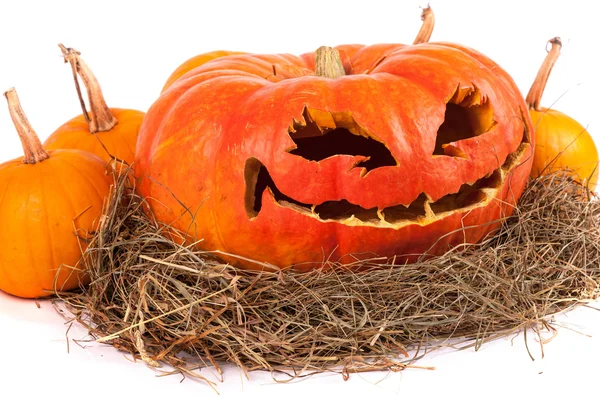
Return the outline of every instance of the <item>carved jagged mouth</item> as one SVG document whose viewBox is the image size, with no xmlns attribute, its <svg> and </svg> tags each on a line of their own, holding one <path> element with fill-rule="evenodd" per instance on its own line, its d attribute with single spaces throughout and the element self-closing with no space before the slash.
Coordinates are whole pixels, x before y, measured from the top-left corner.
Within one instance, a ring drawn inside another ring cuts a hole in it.
<svg viewBox="0 0 600 400">
<path fill-rule="evenodd" d="M 245 178 L 246 184 L 245 205 L 248 218 L 254 218 L 258 216 L 262 208 L 263 191 L 268 190 L 272 198 L 279 206 L 287 208 L 324 222 L 331 221 L 354 226 L 398 227 L 415 223 L 424 225 L 445 217 L 450 213 L 459 212 L 486 205 L 495 198 L 510 171 L 522 162 L 523 156 L 530 144 L 524 142 L 514 153 L 510 154 L 504 164 L 490 174 L 471 184 L 463 184 L 457 193 L 447 195 L 434 202 L 424 193 L 408 205 L 397 205 L 381 209 L 375 208 L 365 209 L 346 200 L 334 201 L 329 201 L 319 204 L 308 204 L 299 202 L 281 192 L 276 186 L 267 169 L 257 158 L 251 158 L 247 160 L 245 168 Z"/>
</svg>

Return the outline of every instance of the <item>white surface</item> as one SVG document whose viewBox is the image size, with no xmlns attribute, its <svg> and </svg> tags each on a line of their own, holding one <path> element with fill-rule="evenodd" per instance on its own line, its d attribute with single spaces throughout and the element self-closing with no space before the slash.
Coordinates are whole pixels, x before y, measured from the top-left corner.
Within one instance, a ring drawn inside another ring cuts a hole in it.
<svg viewBox="0 0 600 400">
<path fill-rule="evenodd" d="M 78 49 L 99 79 L 110 106 L 147 110 L 173 68 L 197 53 L 218 49 L 298 54 L 326 45 L 348 43 L 411 42 L 420 26 L 419 9 L 426 1 L 302 1 L 203 2 L 174 0 L 167 2 L 102 1 L 0 2 L 0 91 L 16 87 L 28 117 L 42 140 L 66 120 L 80 113 L 69 67 L 63 64 L 57 43 Z M 274 384 L 269 374 L 253 373 L 248 381 L 236 368 L 226 368 L 225 381 L 216 385 L 222 395 L 269 398 L 290 395 L 329 397 L 392 397 L 409 396 L 455 398 L 495 398 L 535 396 L 540 398 L 593 397 L 597 394 L 597 360 L 600 350 L 600 313 L 590 309 L 578 309 L 559 319 L 570 328 L 559 328 L 557 337 L 545 346 L 544 359 L 532 334 L 528 336 L 535 362 L 528 357 L 522 335 L 485 345 L 478 353 L 471 350 L 434 352 L 417 364 L 436 367 L 436 371 L 408 370 L 401 373 L 367 373 L 353 376 L 345 383 L 339 375 L 322 375 L 289 384 Z M 563 38 L 563 54 L 554 69 L 542 102 L 574 117 L 586 127 L 600 144 L 600 124 L 597 117 L 598 66 L 594 61 L 600 35 L 593 1 L 521 1 L 517 2 L 449 1 L 431 1 L 437 23 L 431 40 L 449 40 L 471 46 L 491 57 L 511 74 L 525 95 L 545 54 L 545 42 L 555 35 Z M 14 398 L 101 398 L 115 395 L 119 398 L 180 398 L 215 393 L 203 383 L 175 376 L 156 378 L 157 373 L 110 347 L 92 342 L 73 342 L 86 339 L 86 330 L 76 325 L 70 328 L 67 344 L 65 320 L 45 301 L 38 310 L 35 303 L 0 294 L 0 385 L 4 394 L 15 392 Z M 20 156 L 22 151 L 6 108 L 0 105 L 0 162 Z M 218 382 L 207 370 L 207 377 Z"/>
</svg>

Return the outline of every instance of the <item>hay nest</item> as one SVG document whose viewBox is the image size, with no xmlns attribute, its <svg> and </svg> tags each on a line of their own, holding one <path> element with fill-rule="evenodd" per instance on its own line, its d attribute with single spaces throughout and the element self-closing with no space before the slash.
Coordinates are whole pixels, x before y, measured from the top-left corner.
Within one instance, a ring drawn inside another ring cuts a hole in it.
<svg viewBox="0 0 600 400">
<path fill-rule="evenodd" d="M 105 211 L 100 229 L 91 240 L 85 259 L 92 283 L 80 292 L 60 295 L 72 318 L 87 327 L 93 337 L 132 354 L 152 367 L 170 366 L 169 370 L 204 379 L 199 369 L 212 365 L 220 373 L 222 363 L 234 363 L 245 371 L 264 370 L 288 374 L 292 378 L 324 371 L 336 371 L 346 377 L 352 372 L 375 370 L 400 370 L 409 366 L 426 349 L 434 349 L 443 340 L 460 339 L 477 348 L 489 340 L 530 328 L 537 330 L 552 329 L 551 316 L 597 298 L 600 293 L 600 202 L 565 170 L 536 179 L 529 183 L 513 216 L 503 221 L 498 232 L 482 243 L 455 249 L 444 255 L 402 267 L 383 269 L 373 260 L 361 261 L 364 271 L 352 272 L 340 267 L 306 273 L 242 271 L 220 261 L 212 254 L 177 245 L 162 235 L 163 226 L 142 212 L 144 200 L 137 195 L 124 175 L 119 178 Z"/>
</svg>

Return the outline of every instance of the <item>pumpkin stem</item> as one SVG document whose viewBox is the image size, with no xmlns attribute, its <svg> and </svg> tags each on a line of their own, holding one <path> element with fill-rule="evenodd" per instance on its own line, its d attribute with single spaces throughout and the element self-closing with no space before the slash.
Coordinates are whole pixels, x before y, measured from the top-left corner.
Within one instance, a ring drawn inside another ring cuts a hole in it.
<svg viewBox="0 0 600 400">
<path fill-rule="evenodd" d="M 423 8 L 421 15 L 421 19 L 423 23 L 413 43 L 414 45 L 422 43 L 426 43 L 429 41 L 433 31 L 435 22 L 435 17 L 432 9 L 428 3 L 427 7 Z"/>
<path fill-rule="evenodd" d="M 543 93 L 550 74 L 553 67 L 560 54 L 562 43 L 560 37 L 556 37 L 548 41 L 551 45 L 551 47 L 539 70 L 535 79 L 527 95 L 526 100 L 529 109 L 538 111 L 542 110 L 540 104 Z"/>
<path fill-rule="evenodd" d="M 49 158 L 49 154 L 45 151 L 39 138 L 31 126 L 22 108 L 15 88 L 11 88 L 4 93 L 8 103 L 9 112 L 21 141 L 24 152 L 24 156 L 22 162 L 26 164 L 34 164 L 45 160 Z"/>
<path fill-rule="evenodd" d="M 326 46 L 322 46 L 317 49 L 315 62 L 316 76 L 334 79 L 346 75 L 340 55 L 337 49 Z"/>
<path fill-rule="evenodd" d="M 65 62 L 69 62 L 72 68 L 76 88 L 80 102 L 83 111 L 83 115 L 87 122 L 91 133 L 108 131 L 114 127 L 118 122 L 111 112 L 104 99 L 101 88 L 95 76 L 87 65 L 80 57 L 81 53 L 76 50 L 71 48 L 67 48 L 61 44 L 58 44 L 62 52 Z M 79 84 L 78 79 L 78 75 L 82 80 L 86 89 L 90 106 L 90 113 L 87 112 Z"/>
</svg>

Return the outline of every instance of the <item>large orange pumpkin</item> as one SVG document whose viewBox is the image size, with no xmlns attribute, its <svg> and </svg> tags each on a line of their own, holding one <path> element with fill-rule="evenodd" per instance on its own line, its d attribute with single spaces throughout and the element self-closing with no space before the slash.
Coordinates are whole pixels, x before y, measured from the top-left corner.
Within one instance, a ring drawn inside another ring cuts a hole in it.
<svg viewBox="0 0 600 400">
<path fill-rule="evenodd" d="M 549 41 L 551 47 L 540 68 L 527 96 L 526 100 L 536 134 L 536 142 L 534 160 L 531 175 L 534 179 L 541 174 L 567 168 L 573 171 L 579 179 L 586 182 L 591 190 L 595 189 L 598 179 L 599 157 L 597 148 L 591 135 L 579 122 L 562 112 L 541 106 L 541 99 L 551 71 L 560 54 L 562 43 L 559 37 L 555 37 Z"/>
<path fill-rule="evenodd" d="M 157 219 L 178 229 L 201 248 L 236 255 L 238 264 L 246 268 L 263 268 L 265 264 L 308 270 L 327 260 L 347 263 L 373 256 L 394 257 L 397 263 L 415 260 L 421 253 L 438 254 L 464 242 L 476 242 L 499 225 L 497 220 L 510 214 L 524 187 L 531 168 L 533 139 L 531 122 L 522 95 L 509 75 L 495 63 L 474 49 L 450 43 L 428 43 L 416 45 L 380 44 L 369 46 L 349 45 L 300 56 L 247 54 L 214 59 L 180 77 L 150 108 L 138 135 L 136 164 L 140 193 L 148 198 Z M 334 56 L 343 53 L 343 61 Z"/>
<path fill-rule="evenodd" d="M 8 100 L 12 117 L 23 144 L 25 156 L 0 164 L 0 290 L 16 296 L 31 298 L 48 296 L 57 291 L 68 291 L 86 283 L 89 279 L 79 262 L 82 252 L 86 247 L 85 236 L 91 233 L 97 226 L 105 198 L 109 192 L 113 177 L 106 170 L 106 163 L 95 155 L 75 149 L 45 151 L 37 136 L 30 126 L 20 106 L 16 92 L 12 89 L 4 93 Z"/>
<path fill-rule="evenodd" d="M 69 62 L 73 70 L 76 86 L 83 112 L 65 123 L 55 130 L 44 142 L 44 147 L 49 150 L 72 148 L 84 150 L 97 155 L 107 162 L 114 160 L 123 161 L 129 164 L 134 161 L 138 130 L 146 113 L 133 109 L 109 108 L 106 103 L 100 86 L 95 76 L 76 50 L 60 45 L 65 62 Z M 84 83 L 88 95 L 90 111 L 88 112 L 82 97 L 78 82 L 77 75 L 79 75 Z"/>
</svg>

